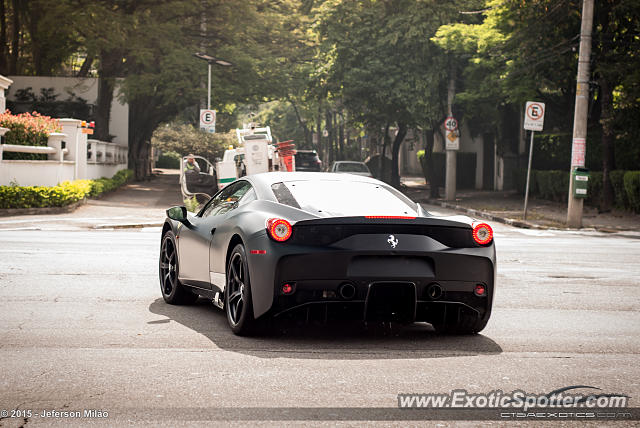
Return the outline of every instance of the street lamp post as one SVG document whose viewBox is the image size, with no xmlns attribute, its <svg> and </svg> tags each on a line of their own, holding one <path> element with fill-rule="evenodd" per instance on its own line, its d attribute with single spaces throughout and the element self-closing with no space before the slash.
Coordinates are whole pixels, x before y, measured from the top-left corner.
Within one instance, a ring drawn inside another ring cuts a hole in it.
<svg viewBox="0 0 640 428">
<path fill-rule="evenodd" d="M 210 110 L 211 108 L 211 69 L 213 63 L 223 66 L 233 66 L 230 62 L 216 58 L 204 53 L 195 53 L 194 56 L 200 59 L 207 61 L 208 65 L 208 80 L 207 103 L 207 109 Z"/>
</svg>

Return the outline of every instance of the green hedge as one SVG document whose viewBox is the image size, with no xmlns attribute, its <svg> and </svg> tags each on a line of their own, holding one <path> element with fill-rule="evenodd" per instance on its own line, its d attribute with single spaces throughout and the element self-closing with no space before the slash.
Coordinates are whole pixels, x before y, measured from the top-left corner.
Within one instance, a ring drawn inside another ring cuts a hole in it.
<svg viewBox="0 0 640 428">
<path fill-rule="evenodd" d="M 598 171 L 592 171 L 589 178 L 587 192 L 587 197 L 585 203 L 592 206 L 599 206 L 602 195 L 602 189 L 603 173 Z"/>
<path fill-rule="evenodd" d="M 180 169 L 180 165 L 181 157 L 177 152 L 170 151 L 164 152 L 160 155 L 156 164 L 156 168 L 176 169 Z"/>
<path fill-rule="evenodd" d="M 634 212 L 640 213 L 640 171 L 627 171 L 624 175 L 623 180 L 627 198 L 630 207 Z"/>
<path fill-rule="evenodd" d="M 102 178 L 95 180 L 76 180 L 72 182 L 66 181 L 52 187 L 42 186 L 0 186 L 0 208 L 4 209 L 9 208 L 26 208 L 59 207 L 69 205 L 79 201 L 89 196 L 96 196 L 102 193 L 110 191 L 120 186 L 130 180 L 133 176 L 132 170 L 121 170 L 110 179 Z"/>
<path fill-rule="evenodd" d="M 568 196 L 569 180 L 569 171 L 543 171 L 531 170 L 530 195 L 549 200 L 566 202 Z M 640 214 L 640 171 L 629 171 L 615 170 L 610 173 L 610 178 L 614 193 L 615 206 L 620 209 L 629 209 Z M 601 202 L 603 173 L 598 171 L 592 171 L 589 178 L 586 203 L 592 206 L 599 206 Z M 518 191 L 524 195 L 526 180 L 526 169 L 518 169 L 515 178 Z"/>
<path fill-rule="evenodd" d="M 553 170 L 551 171 L 537 171 L 536 176 L 536 184 L 540 197 L 544 199 L 562 202 L 567 200 L 569 188 L 569 174 L 565 171 Z"/>
<path fill-rule="evenodd" d="M 630 206 L 624 184 L 624 177 L 627 171 L 619 170 L 615 170 L 610 172 L 609 176 L 613 188 L 614 194 L 614 205 L 620 208 L 629 209 Z"/>
<path fill-rule="evenodd" d="M 91 191 L 89 196 L 94 197 L 103 193 L 111 191 L 121 186 L 130 180 L 133 176 L 133 171 L 127 169 L 119 171 L 110 179 L 103 177 L 99 179 L 91 180 L 92 184 Z"/>
</svg>

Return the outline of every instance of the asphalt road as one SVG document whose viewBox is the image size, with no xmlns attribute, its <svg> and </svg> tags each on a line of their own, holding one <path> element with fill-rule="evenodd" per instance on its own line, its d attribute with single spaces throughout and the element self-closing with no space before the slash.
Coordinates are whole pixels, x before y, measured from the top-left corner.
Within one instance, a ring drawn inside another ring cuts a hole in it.
<svg viewBox="0 0 640 428">
<path fill-rule="evenodd" d="M 363 328 L 280 329 L 260 338 L 239 338 L 229 332 L 223 312 L 202 299 L 195 306 L 179 307 L 165 305 L 160 296 L 157 277 L 158 228 L 131 230 L 0 230 L 0 409 L 84 411 L 91 408 L 109 413 L 106 419 L 75 419 L 38 416 L 0 419 L 0 426 L 38 425 L 118 425 L 177 426 L 203 423 L 249 425 L 283 426 L 316 423 L 354 425 L 358 420 L 385 419 L 385 408 L 396 407 L 399 393 L 440 393 L 462 388 L 475 392 L 524 390 L 534 394 L 572 385 L 600 387 L 603 393 L 626 393 L 637 408 L 640 397 L 640 237 L 583 232 L 522 230 L 495 224 L 498 257 L 498 288 L 491 322 L 479 336 L 439 337 L 427 324 L 401 329 Z M 422 425 L 421 421 L 385 421 L 382 425 Z M 489 421 L 485 424 L 502 425 L 504 421 Z"/>
</svg>

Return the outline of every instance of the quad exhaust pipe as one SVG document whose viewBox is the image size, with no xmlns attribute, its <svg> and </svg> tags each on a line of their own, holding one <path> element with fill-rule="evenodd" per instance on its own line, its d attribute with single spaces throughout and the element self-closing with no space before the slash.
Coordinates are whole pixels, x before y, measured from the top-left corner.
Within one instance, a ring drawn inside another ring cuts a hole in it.
<svg viewBox="0 0 640 428">
<path fill-rule="evenodd" d="M 354 285 L 350 283 L 344 283 L 339 286 L 338 290 L 338 294 L 342 299 L 346 300 L 350 300 L 354 298 L 356 294 L 356 289 Z"/>
</svg>

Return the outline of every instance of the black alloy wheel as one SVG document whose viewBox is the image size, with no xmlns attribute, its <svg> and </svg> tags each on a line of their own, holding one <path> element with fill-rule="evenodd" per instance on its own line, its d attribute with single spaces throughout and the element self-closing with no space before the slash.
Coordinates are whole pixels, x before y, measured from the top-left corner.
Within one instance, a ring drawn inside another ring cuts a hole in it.
<svg viewBox="0 0 640 428">
<path fill-rule="evenodd" d="M 233 250 L 228 263 L 226 275 L 225 300 L 225 306 L 228 322 L 233 333 L 239 335 L 246 335 L 253 332 L 254 323 L 249 274 L 247 259 L 245 250 L 242 244 L 238 244 Z"/>
<path fill-rule="evenodd" d="M 163 237 L 161 247 L 159 261 L 159 273 L 160 285 L 163 298 L 168 304 L 189 304 L 197 301 L 198 295 L 193 293 L 183 285 L 180 282 L 178 278 L 179 267 L 175 236 L 172 231 L 167 231 Z"/>
</svg>

